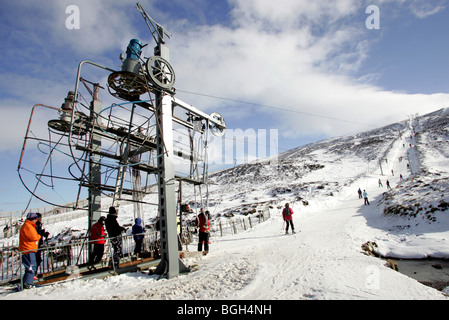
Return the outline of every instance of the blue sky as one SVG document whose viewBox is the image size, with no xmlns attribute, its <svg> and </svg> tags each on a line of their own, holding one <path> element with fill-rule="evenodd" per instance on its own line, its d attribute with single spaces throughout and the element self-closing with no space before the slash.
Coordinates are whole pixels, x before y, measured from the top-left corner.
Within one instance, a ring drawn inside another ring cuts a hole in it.
<svg viewBox="0 0 449 320">
<path fill-rule="evenodd" d="M 176 72 L 176 97 L 209 113 L 215 111 L 222 113 L 230 129 L 278 129 L 277 149 L 281 152 L 317 140 L 366 130 L 406 119 L 411 114 L 424 114 L 448 106 L 449 64 L 449 41 L 447 37 L 449 16 L 449 1 L 389 0 L 367 1 L 353 0 L 313 1 L 309 0 L 189 0 L 141 0 L 141 4 L 152 17 L 167 28 L 174 36 L 166 42 L 170 49 L 170 61 Z M 59 108 L 67 92 L 74 89 L 78 63 L 86 59 L 118 70 L 120 66 L 119 54 L 124 52 L 130 39 L 138 38 L 149 45 L 144 54 L 150 56 L 154 45 L 144 21 L 135 6 L 136 1 L 88 0 L 52 1 L 4 0 L 0 14 L 0 33 L 2 57 L 0 61 L 0 117 L 4 120 L 1 128 L 0 159 L 1 164 L 0 211 L 19 210 L 25 207 L 30 196 L 18 179 L 17 166 L 32 106 L 39 103 Z M 380 14 L 380 29 L 368 30 L 365 23 L 370 16 L 365 11 L 369 5 L 378 6 Z M 79 8 L 80 29 L 68 29 L 66 8 L 73 4 Z M 94 81 L 105 81 L 106 76 L 87 69 L 86 74 Z M 60 191 L 57 200 L 72 201 L 71 195 Z M 39 119 L 45 127 L 52 114 L 41 114 Z M 111 101 L 106 90 L 100 99 Z M 38 202 L 33 202 L 32 207 L 43 206 Z M 37 171 L 42 164 L 36 163 Z"/>
</svg>

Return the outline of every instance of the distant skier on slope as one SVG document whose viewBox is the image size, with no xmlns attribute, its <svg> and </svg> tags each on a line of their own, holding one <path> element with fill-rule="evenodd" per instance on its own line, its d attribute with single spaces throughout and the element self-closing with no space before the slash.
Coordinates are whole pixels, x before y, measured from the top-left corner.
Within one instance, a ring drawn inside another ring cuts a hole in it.
<svg viewBox="0 0 449 320">
<path fill-rule="evenodd" d="M 370 205 L 368 198 L 368 194 L 367 194 L 366 190 L 363 191 L 364 205 Z"/>
<path fill-rule="evenodd" d="M 290 225 L 292 230 L 292 234 L 294 234 L 295 233 L 292 215 L 293 215 L 293 210 L 289 207 L 289 203 L 287 203 L 286 202 L 285 207 L 282 212 L 283 218 L 286 223 L 286 234 L 288 234 L 289 226 Z"/>
</svg>

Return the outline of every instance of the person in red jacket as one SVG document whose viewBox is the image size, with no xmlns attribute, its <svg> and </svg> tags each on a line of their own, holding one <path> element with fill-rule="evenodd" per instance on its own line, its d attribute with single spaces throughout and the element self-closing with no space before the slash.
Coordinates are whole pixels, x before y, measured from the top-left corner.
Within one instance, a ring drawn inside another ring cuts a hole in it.
<svg viewBox="0 0 449 320">
<path fill-rule="evenodd" d="M 209 250 L 209 234 L 210 228 L 209 217 L 209 213 L 208 211 L 204 212 L 203 208 L 201 208 L 201 211 L 196 220 L 197 226 L 199 229 L 199 236 L 198 251 L 202 251 L 202 245 L 204 242 L 204 253 L 207 254 Z"/>
<path fill-rule="evenodd" d="M 22 255 L 22 262 L 25 268 L 25 272 L 23 278 L 23 288 L 26 289 L 30 288 L 34 286 L 34 277 L 36 273 L 37 269 L 36 258 L 36 253 L 38 249 L 38 243 L 41 238 L 36 229 L 36 222 L 39 216 L 35 213 L 28 213 L 27 218 L 22 226 L 20 230 L 19 243 L 19 250 Z"/>
<path fill-rule="evenodd" d="M 287 203 L 286 202 L 285 207 L 282 212 L 283 218 L 286 223 L 286 234 L 288 234 L 289 226 L 290 224 L 292 231 L 293 235 L 295 233 L 294 228 L 293 220 L 292 216 L 293 214 L 293 210 L 289 207 L 289 203 Z"/>
<path fill-rule="evenodd" d="M 90 230 L 90 240 L 93 245 L 93 249 L 90 255 L 89 264 L 89 269 L 95 269 L 94 265 L 100 262 L 103 256 L 104 252 L 105 236 L 106 238 L 105 230 L 104 226 L 106 218 L 102 216 L 95 224 L 93 224 Z"/>
</svg>

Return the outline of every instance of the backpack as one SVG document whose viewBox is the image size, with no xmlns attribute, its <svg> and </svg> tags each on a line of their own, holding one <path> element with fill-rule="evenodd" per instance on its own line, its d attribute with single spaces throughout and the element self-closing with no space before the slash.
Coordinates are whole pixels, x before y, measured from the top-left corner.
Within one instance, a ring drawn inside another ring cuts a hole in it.
<svg viewBox="0 0 449 320">
<path fill-rule="evenodd" d="M 283 213 L 285 216 L 289 216 L 291 214 L 289 206 L 288 208 L 286 208 L 288 207 L 284 208 Z"/>
</svg>

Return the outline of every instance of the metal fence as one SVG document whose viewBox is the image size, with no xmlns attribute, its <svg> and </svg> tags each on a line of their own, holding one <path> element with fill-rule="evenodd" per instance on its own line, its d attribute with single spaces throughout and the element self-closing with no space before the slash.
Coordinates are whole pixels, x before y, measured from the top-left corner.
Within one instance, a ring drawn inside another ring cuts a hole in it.
<svg viewBox="0 0 449 320">
<path fill-rule="evenodd" d="M 69 268 L 75 266 L 81 267 L 88 265 L 89 253 L 89 246 L 90 242 L 85 238 L 81 238 L 64 243 L 56 244 L 47 244 L 40 248 L 37 254 L 41 255 L 42 261 L 37 269 L 37 274 L 42 277 L 50 276 L 54 274 L 65 272 Z M 211 221 L 211 227 L 210 229 L 211 237 L 219 237 L 236 234 L 252 228 L 257 224 L 265 221 L 270 218 L 270 212 L 268 208 L 255 215 L 240 216 L 230 219 L 224 218 Z M 23 269 L 21 259 L 21 252 L 19 252 L 17 246 L 11 246 L 0 249 L 0 284 L 22 279 Z M 142 250 L 142 256 L 146 256 L 155 258 L 160 256 L 160 243 L 159 232 L 155 231 L 150 231 L 145 233 Z M 123 257 L 133 259 L 135 244 L 132 235 L 122 236 Z M 188 245 L 198 241 L 198 235 L 195 227 L 187 227 L 183 229 L 182 241 L 185 246 L 184 249 L 188 250 Z M 103 257 L 100 263 L 103 268 L 112 265 L 112 248 L 110 239 L 106 238 L 105 248 Z"/>
<path fill-rule="evenodd" d="M 16 216 L 17 217 L 4 218 L 0 218 L 0 228 L 3 232 L 0 233 L 0 238 L 6 239 L 13 236 L 18 234 L 25 218 L 26 217 Z M 87 217 L 88 212 L 85 210 L 77 210 L 66 213 L 47 213 L 43 214 L 43 219 L 47 225 L 54 224 L 58 222 L 61 222 L 73 220 L 79 218 Z"/>
<path fill-rule="evenodd" d="M 253 228 L 256 224 L 264 222 L 270 218 L 270 209 L 266 209 L 255 215 L 242 216 L 236 217 L 232 219 L 219 219 L 213 222 L 210 229 L 211 236 L 219 236 L 232 235 Z"/>
<path fill-rule="evenodd" d="M 38 267 L 37 276 L 45 277 L 64 272 L 70 267 L 77 266 L 86 266 L 89 262 L 89 246 L 90 242 L 86 239 L 76 239 L 63 244 L 58 244 L 44 245 L 37 251 L 36 255 L 40 255 L 42 261 Z M 4 283 L 22 279 L 23 274 L 21 258 L 22 254 L 17 247 L 5 247 L 0 252 L 0 283 Z M 160 253 L 159 242 L 159 232 L 150 232 L 145 234 L 142 251 L 142 255 L 153 256 L 158 256 Z M 123 256 L 132 259 L 135 245 L 132 235 L 122 237 Z M 112 257 L 112 248 L 110 238 L 106 239 L 104 254 L 100 263 L 102 268 L 110 265 Z"/>
</svg>

